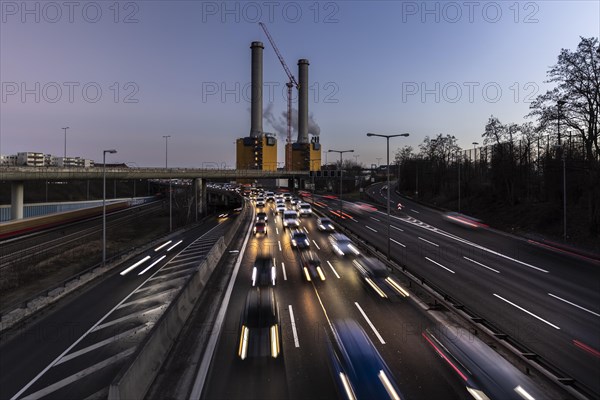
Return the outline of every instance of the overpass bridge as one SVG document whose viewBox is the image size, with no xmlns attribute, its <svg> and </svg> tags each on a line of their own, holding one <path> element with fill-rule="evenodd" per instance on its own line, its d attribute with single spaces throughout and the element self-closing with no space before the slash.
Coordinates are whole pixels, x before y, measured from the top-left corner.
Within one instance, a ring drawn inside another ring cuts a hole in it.
<svg viewBox="0 0 600 400">
<path fill-rule="evenodd" d="M 23 219 L 24 181 L 46 180 L 56 181 L 85 180 L 103 179 L 104 175 L 109 179 L 131 180 L 136 179 L 193 179 L 193 192 L 196 199 L 196 208 L 197 212 L 203 213 L 206 207 L 206 179 L 230 180 L 261 179 L 297 179 L 309 177 L 309 171 L 276 171 L 200 168 L 104 168 L 100 167 L 82 168 L 38 167 L 0 167 L 0 182 L 11 182 L 11 219 Z"/>
</svg>

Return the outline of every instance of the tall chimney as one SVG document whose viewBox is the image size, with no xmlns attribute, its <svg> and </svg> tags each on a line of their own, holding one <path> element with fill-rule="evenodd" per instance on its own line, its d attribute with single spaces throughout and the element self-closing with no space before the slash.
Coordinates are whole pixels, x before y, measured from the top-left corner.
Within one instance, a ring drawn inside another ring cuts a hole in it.
<svg viewBox="0 0 600 400">
<path fill-rule="evenodd" d="M 263 53 L 264 47 L 262 42 L 254 41 L 251 45 L 251 97 L 251 124 L 250 137 L 258 137 L 262 135 L 263 129 L 262 123 L 263 113 L 263 98 L 262 94 L 263 82 Z"/>
<path fill-rule="evenodd" d="M 309 88 L 308 71 L 309 61 L 306 59 L 300 59 L 298 62 L 299 90 L 298 103 L 298 136 L 297 143 L 309 143 L 308 130 L 308 86 Z"/>
</svg>

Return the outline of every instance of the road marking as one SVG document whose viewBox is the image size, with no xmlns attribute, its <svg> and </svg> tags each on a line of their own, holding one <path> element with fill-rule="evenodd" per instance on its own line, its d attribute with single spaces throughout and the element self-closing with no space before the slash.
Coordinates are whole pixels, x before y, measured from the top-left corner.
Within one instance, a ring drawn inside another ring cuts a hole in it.
<svg viewBox="0 0 600 400">
<path fill-rule="evenodd" d="M 161 261 L 165 258 L 166 258 L 166 255 L 163 255 L 157 260 L 149 266 L 140 272 L 138 275 L 142 275 L 143 274 L 153 267 L 155 265 Z"/>
<path fill-rule="evenodd" d="M 425 239 L 421 237 L 419 237 L 417 238 L 428 243 L 437 247 L 439 247 L 439 245 L 435 243 Z"/>
<path fill-rule="evenodd" d="M 549 325 L 558 330 L 560 330 L 560 327 L 549 322 L 540 317 L 533 313 L 527 310 L 508 300 L 494 293 L 493 295 L 498 298 L 502 300 L 520 310 Z"/>
<path fill-rule="evenodd" d="M 399 242 L 394 239 L 390 238 L 390 242 L 391 241 L 403 247 L 407 247 L 405 245 Z"/>
<path fill-rule="evenodd" d="M 334 268 L 332 264 L 328 261 L 327 262 L 327 263 L 330 267 L 338 279 L 340 279 L 340 277 L 337 272 Z"/>
<path fill-rule="evenodd" d="M 91 374 L 110 365 L 118 362 L 134 353 L 136 346 L 134 346 L 126 350 L 87 368 L 44 388 L 23 398 L 23 400 L 36 400 L 44 397 L 66 386 Z M 16 399 L 20 393 L 19 393 L 11 399 Z"/>
<path fill-rule="evenodd" d="M 169 305 L 162 304 L 155 307 L 144 310 L 140 315 L 140 312 L 136 311 L 126 316 L 115 319 L 103 324 L 96 326 L 93 331 L 97 331 L 110 326 L 132 319 L 137 318 L 141 315 L 144 316 L 147 314 L 157 311 L 164 308 Z"/>
<path fill-rule="evenodd" d="M 303 227 L 304 231 L 308 234 L 309 233 L 306 227 Z"/>
<path fill-rule="evenodd" d="M 381 343 L 381 344 L 385 344 L 385 342 L 375 327 L 367 316 L 366 314 L 357 302 L 354 303 L 371 328 Z"/>
<path fill-rule="evenodd" d="M 160 246 L 154 249 L 155 252 L 157 252 L 168 245 L 173 241 L 170 240 L 166 242 Z"/>
<path fill-rule="evenodd" d="M 427 257 L 425 257 L 425 259 L 433 263 L 450 272 L 454 274 L 456 272 L 452 270 L 433 260 Z"/>
<path fill-rule="evenodd" d="M 548 293 L 548 295 L 562 301 L 580 309 L 592 314 L 598 317 L 600 317 L 600 314 L 599 314 L 588 309 L 578 305 L 574 303 L 564 299 L 551 293 Z"/>
<path fill-rule="evenodd" d="M 400 231 L 403 232 L 404 230 L 396 226 L 392 225 L 390 225 L 390 227 Z"/>
<path fill-rule="evenodd" d="M 126 275 L 128 273 L 151 258 L 150 256 L 147 256 L 137 262 L 131 266 L 122 271 L 120 274 L 122 276 Z"/>
<path fill-rule="evenodd" d="M 281 263 L 283 275 L 284 276 L 284 280 L 287 280 L 286 269 L 285 270 L 285 265 L 283 262 Z"/>
<path fill-rule="evenodd" d="M 382 222 L 380 220 L 374 217 L 369 217 L 372 219 L 378 222 Z"/>
<path fill-rule="evenodd" d="M 497 270 L 487 266 L 477 261 L 471 259 L 465 256 L 463 256 L 463 258 L 474 263 L 490 270 L 496 273 L 500 274 L 500 271 Z"/>
<path fill-rule="evenodd" d="M 414 212 L 418 214 L 419 214 L 419 211 L 412 209 L 410 210 Z"/>
<path fill-rule="evenodd" d="M 297 333 L 293 310 L 292 305 L 289 305 L 289 311 L 291 322 L 292 330 L 294 339 L 295 347 L 298 348 L 300 347 Z"/>
<path fill-rule="evenodd" d="M 315 246 L 316 246 L 319 251 L 320 249 L 320 248 L 314 239 L 312 240 Z"/>
<path fill-rule="evenodd" d="M 279 232 L 277 226 L 276 229 L 276 234 L 279 235 Z"/>
<path fill-rule="evenodd" d="M 180 240 L 180 241 L 176 243 L 167 249 L 167 252 L 171 250 L 177 246 L 184 241 L 182 240 Z"/>
<path fill-rule="evenodd" d="M 371 227 L 367 225 L 365 225 L 366 228 L 376 233 L 378 232 L 378 231 Z"/>
<path fill-rule="evenodd" d="M 282 251 L 281 243 L 278 239 L 278 243 L 279 251 Z"/>
</svg>

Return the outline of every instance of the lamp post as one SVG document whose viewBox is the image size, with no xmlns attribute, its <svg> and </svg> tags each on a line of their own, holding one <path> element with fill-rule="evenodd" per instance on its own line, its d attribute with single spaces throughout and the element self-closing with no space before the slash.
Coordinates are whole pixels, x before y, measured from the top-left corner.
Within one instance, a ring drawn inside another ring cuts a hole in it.
<svg viewBox="0 0 600 400">
<path fill-rule="evenodd" d="M 372 133 L 367 133 L 368 138 L 373 136 L 386 138 L 387 148 L 386 146 L 387 174 L 387 196 L 386 200 L 387 204 L 387 238 L 388 236 L 387 245 L 387 259 L 390 260 L 390 241 L 390 224 L 391 226 L 390 217 L 390 178 L 389 155 L 389 142 L 390 138 L 397 137 L 408 137 L 410 133 L 397 134 L 391 135 L 387 135 Z"/>
<path fill-rule="evenodd" d="M 172 230 L 172 181 L 170 177 L 169 179 L 169 232 L 173 231 Z M 165 138 L 165 169 L 168 169 L 168 139 L 172 136 L 170 135 L 164 135 L 161 137 Z"/>
<path fill-rule="evenodd" d="M 461 209 L 461 178 L 461 171 L 460 173 L 461 166 L 461 162 L 460 149 L 458 155 L 457 153 L 458 173 L 458 213 L 460 213 Z"/>
<path fill-rule="evenodd" d="M 64 132 L 64 154 L 63 167 L 65 166 L 67 154 L 66 150 L 67 146 L 67 129 L 69 129 L 69 127 L 65 127 L 61 128 Z"/>
<path fill-rule="evenodd" d="M 563 238 L 566 243 L 567 237 L 567 208 L 566 185 L 566 153 L 562 145 L 558 145 L 554 147 L 561 153 L 561 157 L 563 166 Z"/>
<path fill-rule="evenodd" d="M 110 149 L 108 150 L 103 150 L 103 226 L 102 230 L 103 234 L 102 243 L 102 265 L 105 266 L 106 262 L 106 153 L 114 154 L 118 152 L 114 149 Z"/>
<path fill-rule="evenodd" d="M 343 151 L 337 150 L 331 150 L 331 149 L 327 151 L 330 152 L 335 152 L 340 154 L 340 199 L 339 197 L 340 203 L 340 218 L 343 218 L 342 212 L 343 208 L 342 197 L 342 182 L 343 168 L 342 161 L 343 163 L 343 158 L 342 158 L 344 153 L 350 153 L 355 151 L 353 150 L 341 150 Z"/>
</svg>

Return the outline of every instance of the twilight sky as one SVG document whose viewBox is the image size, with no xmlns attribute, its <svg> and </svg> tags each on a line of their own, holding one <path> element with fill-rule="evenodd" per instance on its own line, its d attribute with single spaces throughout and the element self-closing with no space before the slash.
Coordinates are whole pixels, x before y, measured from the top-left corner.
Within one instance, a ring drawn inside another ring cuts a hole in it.
<svg viewBox="0 0 600 400">
<path fill-rule="evenodd" d="M 265 105 L 278 120 L 286 109 L 285 84 L 288 80 L 258 22 L 266 23 L 293 74 L 297 77 L 297 59 L 310 59 L 310 111 L 319 127 L 324 151 L 354 149 L 359 162 L 368 165 L 385 156 L 385 141 L 366 137 L 366 131 L 387 134 L 409 132 L 411 137 L 392 139 L 391 153 L 406 143 L 416 148 L 426 135 L 449 134 L 457 136 L 461 147 L 471 149 L 473 140 L 478 142 L 491 113 L 504 122 L 523 122 L 531 100 L 547 89 L 546 70 L 556 62 L 560 48 L 575 49 L 581 37 L 598 37 L 600 30 L 600 1 L 457 1 L 405 1 L 259 2 L 139 1 L 1 1 L 0 6 L 0 154 L 33 151 L 63 155 L 63 127 L 67 126 L 67 155 L 101 160 L 103 148 L 119 150 L 109 160 L 143 166 L 164 166 L 165 140 L 161 136 L 169 134 L 169 165 L 178 167 L 231 166 L 235 164 L 235 138 L 249 135 L 250 42 L 257 40 L 264 42 Z M 264 130 L 275 132 L 282 122 L 263 121 Z M 283 161 L 284 132 L 280 132 L 279 159 Z"/>
</svg>

